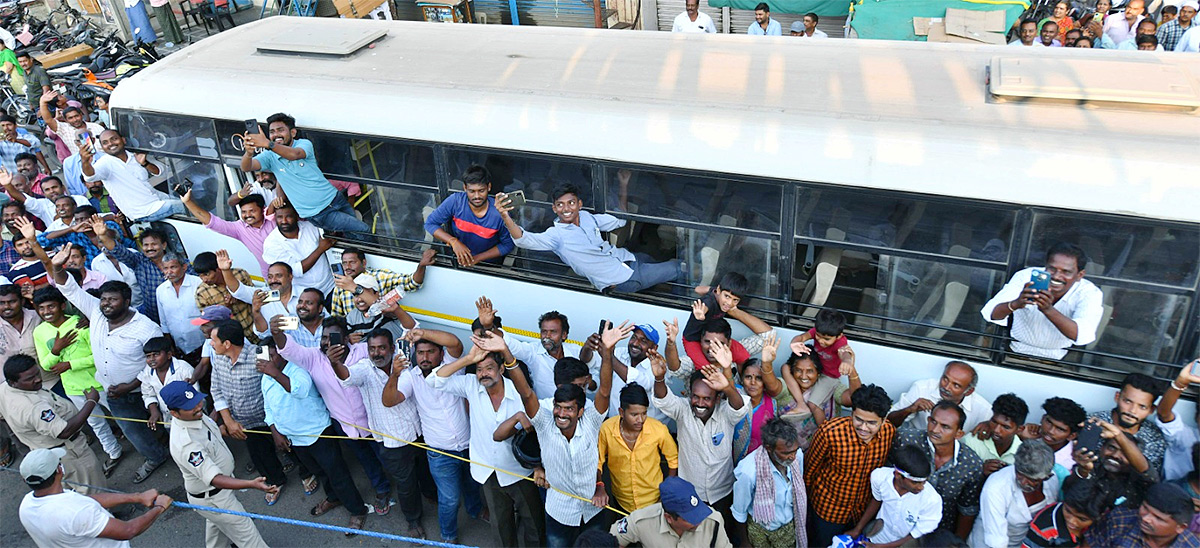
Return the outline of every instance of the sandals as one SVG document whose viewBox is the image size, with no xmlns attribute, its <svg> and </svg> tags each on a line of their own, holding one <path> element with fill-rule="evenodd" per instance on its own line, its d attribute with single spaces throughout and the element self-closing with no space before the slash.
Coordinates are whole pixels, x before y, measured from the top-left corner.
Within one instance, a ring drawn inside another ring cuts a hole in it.
<svg viewBox="0 0 1200 548">
<path fill-rule="evenodd" d="M 314 475 L 309 477 L 302 480 L 302 485 L 306 496 L 308 496 L 315 492 L 319 487 L 319 483 L 316 476 Z"/>
<path fill-rule="evenodd" d="M 145 461 L 143 465 L 136 471 L 133 480 L 134 483 L 142 483 L 152 475 L 154 471 L 160 467 L 164 462 L 152 463 L 149 461 Z"/>
<path fill-rule="evenodd" d="M 270 506 L 274 505 L 278 500 L 282 492 L 284 485 L 277 485 L 275 493 L 265 493 L 264 498 L 267 505 Z"/>
<path fill-rule="evenodd" d="M 348 528 L 362 530 L 365 524 L 366 514 L 361 516 L 351 516 L 349 522 L 347 526 Z M 352 537 L 357 536 L 357 533 L 347 532 L 343 534 L 347 537 Z"/>
<path fill-rule="evenodd" d="M 390 512 L 390 506 L 393 504 L 391 500 L 390 494 L 381 494 L 377 495 L 375 503 L 373 507 L 376 514 L 381 516 L 386 515 Z"/>
<path fill-rule="evenodd" d="M 310 510 L 310 515 L 315 516 L 319 516 L 323 515 L 329 511 L 342 505 L 341 502 L 333 502 L 327 499 L 325 499 Z"/>
<path fill-rule="evenodd" d="M 10 467 L 15 460 L 16 452 L 15 445 L 8 439 L 4 454 L 0 459 L 0 467 Z"/>
</svg>

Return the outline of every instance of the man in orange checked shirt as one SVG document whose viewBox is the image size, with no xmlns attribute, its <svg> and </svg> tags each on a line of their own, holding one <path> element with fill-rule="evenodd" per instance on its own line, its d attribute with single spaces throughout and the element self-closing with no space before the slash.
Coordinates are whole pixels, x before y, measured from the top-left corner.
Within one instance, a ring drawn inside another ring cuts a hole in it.
<svg viewBox="0 0 1200 548">
<path fill-rule="evenodd" d="M 669 476 L 676 476 L 678 466 L 678 449 L 667 428 L 662 422 L 647 416 L 649 399 L 645 389 L 638 384 L 628 384 L 620 392 L 619 416 L 607 419 L 602 425 L 599 432 L 599 466 L 601 471 L 607 461 L 610 473 L 611 490 L 615 500 L 611 505 L 628 513 L 658 503 L 660 498 L 659 485 L 664 480 L 659 457 L 667 460 Z"/>
</svg>

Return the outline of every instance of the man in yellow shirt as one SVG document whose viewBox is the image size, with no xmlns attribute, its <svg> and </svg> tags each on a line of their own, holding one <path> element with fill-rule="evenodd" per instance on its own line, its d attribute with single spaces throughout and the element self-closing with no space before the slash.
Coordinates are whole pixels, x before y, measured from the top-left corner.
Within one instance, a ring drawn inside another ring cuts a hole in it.
<svg viewBox="0 0 1200 548">
<path fill-rule="evenodd" d="M 630 383 L 622 389 L 619 396 L 620 405 L 619 416 L 607 419 L 602 425 L 599 432 L 599 466 L 601 470 L 608 463 L 612 491 L 615 501 L 614 505 L 628 513 L 658 503 L 660 496 L 659 485 L 664 479 L 659 460 L 666 459 L 668 468 L 667 475 L 676 476 L 678 464 L 678 449 L 666 426 L 658 420 L 648 417 L 649 398 L 643 386 Z"/>
</svg>

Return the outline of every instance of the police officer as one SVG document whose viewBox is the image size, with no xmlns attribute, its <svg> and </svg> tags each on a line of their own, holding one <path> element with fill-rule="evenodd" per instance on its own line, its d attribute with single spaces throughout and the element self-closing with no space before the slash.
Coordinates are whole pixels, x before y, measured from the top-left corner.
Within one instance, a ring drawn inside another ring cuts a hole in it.
<svg viewBox="0 0 1200 548">
<path fill-rule="evenodd" d="M 221 436 L 219 428 L 213 420 L 204 413 L 205 395 L 185 381 L 174 381 L 164 385 L 159 395 L 171 413 L 170 454 L 182 472 L 189 503 L 245 513 L 244 507 L 233 494 L 235 490 L 251 488 L 273 493 L 277 487 L 267 485 L 264 476 L 251 480 L 241 480 L 233 476 L 235 466 L 233 456 Z M 231 542 L 242 548 L 267 548 L 266 544 L 250 518 L 228 514 L 202 511 L 198 511 L 206 520 L 206 544 L 207 548 L 228 547 Z"/>
<path fill-rule="evenodd" d="M 617 539 L 620 546 L 627 546 L 634 543 L 640 543 L 647 548 L 681 547 L 686 548 L 732 548 L 725 531 L 721 514 L 714 511 L 700 499 L 691 483 L 672 475 L 659 485 L 661 502 L 635 511 L 614 524 L 610 531 Z"/>
<path fill-rule="evenodd" d="M 17 437 L 32 449 L 62 448 L 66 451 L 61 460 L 64 471 L 64 480 L 72 484 L 77 492 L 87 495 L 91 490 L 89 486 L 106 487 L 106 480 L 96 456 L 88 446 L 86 437 L 80 432 L 99 399 L 99 393 L 92 387 L 85 391 L 86 403 L 81 411 L 69 399 L 57 395 L 43 388 L 42 371 L 34 357 L 23 354 L 17 354 L 7 359 L 3 367 L 6 383 L 0 386 L 0 417 L 4 418 Z"/>
</svg>

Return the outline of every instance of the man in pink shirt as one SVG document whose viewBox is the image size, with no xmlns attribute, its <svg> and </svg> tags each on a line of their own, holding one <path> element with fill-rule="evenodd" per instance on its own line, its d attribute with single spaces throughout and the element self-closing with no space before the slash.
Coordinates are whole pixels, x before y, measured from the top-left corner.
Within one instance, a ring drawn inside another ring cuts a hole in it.
<svg viewBox="0 0 1200 548">
<path fill-rule="evenodd" d="M 326 352 L 330 346 L 330 338 L 338 338 L 348 343 L 348 329 L 342 317 L 328 317 L 323 321 L 320 348 L 304 347 L 283 331 L 284 316 L 276 315 L 269 320 L 271 337 L 275 340 L 280 356 L 309 373 L 330 414 L 335 420 L 335 429 L 341 430 L 338 434 L 358 438 L 340 441 L 353 450 L 376 491 L 375 513 L 382 515 L 388 514 L 391 504 L 391 485 L 378 458 L 378 451 L 381 445 L 369 432 L 356 427 L 368 425 L 367 413 L 358 387 L 343 385 L 334 372 Z M 368 358 L 367 344 L 363 342 L 356 344 L 347 344 L 348 353 L 345 357 L 345 363 L 355 363 Z"/>
<path fill-rule="evenodd" d="M 248 194 L 238 202 L 241 219 L 235 222 L 227 221 L 202 208 L 192 200 L 192 194 L 190 189 L 181 198 L 188 210 L 210 230 L 231 237 L 243 243 L 259 262 L 262 276 L 266 277 L 269 264 L 263 259 L 263 242 L 276 226 L 273 216 L 265 216 L 266 204 L 264 198 L 258 194 Z M 247 187 L 242 189 L 248 191 Z"/>
</svg>

